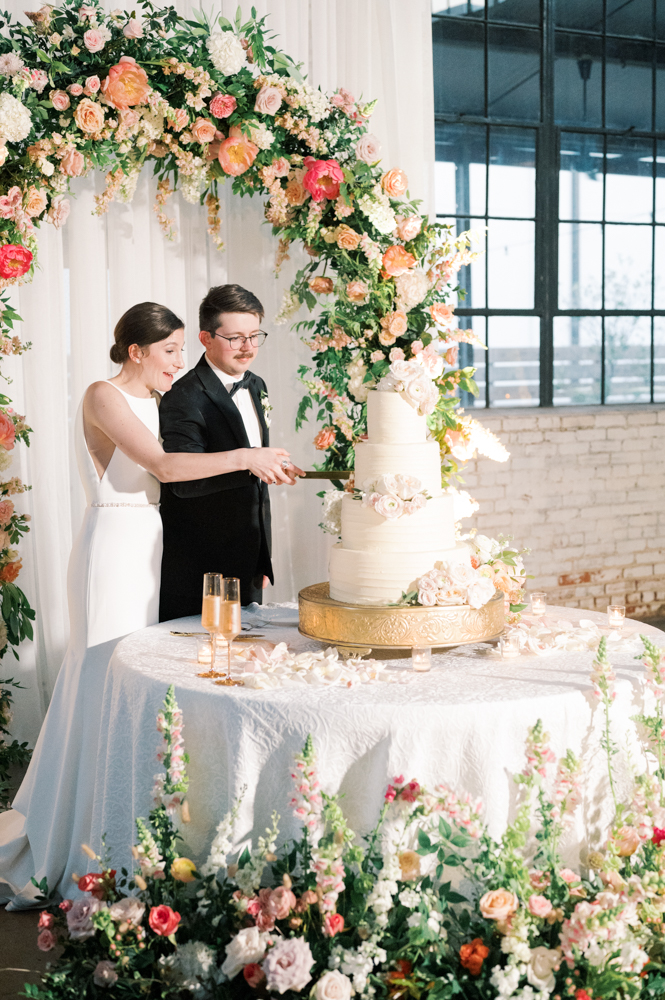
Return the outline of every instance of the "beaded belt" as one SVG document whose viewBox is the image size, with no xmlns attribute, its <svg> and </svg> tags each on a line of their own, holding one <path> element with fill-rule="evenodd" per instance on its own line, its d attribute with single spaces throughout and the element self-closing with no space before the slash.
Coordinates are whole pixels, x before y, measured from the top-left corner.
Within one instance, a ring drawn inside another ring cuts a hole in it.
<svg viewBox="0 0 665 1000">
<path fill-rule="evenodd" d="M 139 503 L 123 503 L 119 502 L 115 503 L 103 503 L 95 502 L 90 504 L 91 507 L 119 507 L 142 508 L 146 508 L 150 507 L 159 509 L 160 505 L 159 503 L 147 503 L 143 504 Z"/>
</svg>

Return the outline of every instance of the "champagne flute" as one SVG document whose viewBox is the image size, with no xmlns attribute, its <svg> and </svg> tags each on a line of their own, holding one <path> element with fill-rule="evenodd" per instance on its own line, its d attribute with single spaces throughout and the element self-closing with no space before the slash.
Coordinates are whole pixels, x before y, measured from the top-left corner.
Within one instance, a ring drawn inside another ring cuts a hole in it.
<svg viewBox="0 0 665 1000">
<path fill-rule="evenodd" d="M 204 629 L 211 634 L 211 665 L 210 672 L 199 675 L 201 676 L 217 677 L 222 675 L 215 672 L 216 645 L 216 636 L 220 632 L 223 576 L 219 573 L 205 573 L 203 585 L 202 610 L 201 622 Z"/>
<path fill-rule="evenodd" d="M 221 580 L 221 595 L 219 625 L 218 630 L 227 642 L 227 674 L 225 678 L 216 682 L 217 684 L 230 686 L 243 683 L 231 679 L 231 653 L 232 641 L 241 633 L 240 579 L 228 577 Z"/>
</svg>

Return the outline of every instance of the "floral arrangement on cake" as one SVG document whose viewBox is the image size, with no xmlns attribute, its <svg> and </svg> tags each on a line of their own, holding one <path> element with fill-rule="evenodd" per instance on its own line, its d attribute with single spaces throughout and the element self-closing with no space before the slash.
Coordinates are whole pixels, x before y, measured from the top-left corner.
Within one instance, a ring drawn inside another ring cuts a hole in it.
<svg viewBox="0 0 665 1000">
<path fill-rule="evenodd" d="M 423 488 L 421 480 L 413 476 L 398 474 L 384 474 L 376 478 L 364 481 L 360 490 L 354 490 L 355 497 L 361 500 L 363 506 L 371 508 L 378 514 L 386 519 L 391 520 L 404 516 L 408 516 L 425 507 L 430 496 Z"/>
<path fill-rule="evenodd" d="M 430 346 L 419 353 L 414 361 L 392 361 L 387 374 L 375 385 L 378 391 L 402 393 L 403 397 L 422 417 L 433 413 L 438 400 L 438 391 L 433 379 L 443 371 L 443 360 Z M 425 360 L 433 362 L 431 374 L 424 363 Z"/>
<path fill-rule="evenodd" d="M 171 687 L 159 723 L 165 741 L 159 752 L 162 765 L 149 824 L 137 820 L 136 872 L 119 874 L 87 847 L 100 869 L 80 878 L 81 898 L 50 907 L 41 913 L 38 946 L 45 951 L 65 946 L 39 986 L 26 986 L 26 995 L 38 1000 L 99 995 L 105 990 L 124 997 L 283 997 L 344 1000 L 352 997 L 513 998 L 517 1000 L 607 1000 L 659 996 L 664 990 L 665 810 L 663 803 L 665 652 L 642 637 L 648 712 L 636 719 L 646 764 L 627 802 L 619 802 L 605 839 L 587 853 L 586 869 L 564 867 L 559 854 L 580 799 L 581 762 L 569 751 L 558 761 L 540 721 L 528 731 L 524 769 L 514 777 L 519 789 L 516 818 L 497 841 L 482 824 L 482 803 L 441 784 L 430 790 L 400 774 L 388 785 L 377 825 L 365 836 L 349 829 L 337 799 L 320 788 L 315 750 L 310 739 L 294 761 L 291 807 L 302 823 L 302 837 L 278 849 L 278 816 L 258 842 L 238 853 L 233 844 L 239 801 L 219 824 L 206 861 L 199 866 L 179 853 L 175 821 L 186 789 L 181 720 Z M 610 734 L 615 679 L 603 638 L 590 677 L 602 720 L 610 789 L 618 751 Z"/>
</svg>

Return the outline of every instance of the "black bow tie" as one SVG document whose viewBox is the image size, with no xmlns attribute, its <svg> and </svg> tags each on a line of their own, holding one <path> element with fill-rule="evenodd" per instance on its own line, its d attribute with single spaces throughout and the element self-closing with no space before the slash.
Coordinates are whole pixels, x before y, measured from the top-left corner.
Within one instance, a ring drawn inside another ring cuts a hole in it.
<svg viewBox="0 0 665 1000">
<path fill-rule="evenodd" d="M 248 388 L 249 383 L 251 379 L 251 374 L 248 370 L 244 375 L 242 379 L 232 384 L 231 388 L 228 391 L 230 396 L 233 397 L 235 393 L 241 389 Z"/>
</svg>

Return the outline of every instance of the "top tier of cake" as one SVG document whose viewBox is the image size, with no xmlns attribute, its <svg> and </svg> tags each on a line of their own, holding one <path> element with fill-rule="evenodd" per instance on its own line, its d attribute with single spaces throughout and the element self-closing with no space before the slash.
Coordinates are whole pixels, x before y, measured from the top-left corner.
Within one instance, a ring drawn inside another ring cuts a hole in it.
<svg viewBox="0 0 665 1000">
<path fill-rule="evenodd" d="M 368 444 L 406 444 L 426 442 L 428 429 L 425 417 L 420 415 L 403 397 L 402 393 L 372 390 L 368 393 L 367 402 Z"/>
</svg>

